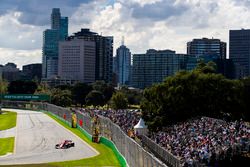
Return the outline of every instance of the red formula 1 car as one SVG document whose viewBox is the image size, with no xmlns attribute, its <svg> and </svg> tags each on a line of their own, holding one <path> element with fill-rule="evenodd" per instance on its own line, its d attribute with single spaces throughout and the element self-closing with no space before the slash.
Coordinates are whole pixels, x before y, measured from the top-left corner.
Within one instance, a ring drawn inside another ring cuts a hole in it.
<svg viewBox="0 0 250 167">
<path fill-rule="evenodd" d="M 59 144 L 56 144 L 55 147 L 57 149 L 66 149 L 72 147 L 76 146 L 75 145 L 73 141 L 71 140 L 65 140 Z"/>
</svg>

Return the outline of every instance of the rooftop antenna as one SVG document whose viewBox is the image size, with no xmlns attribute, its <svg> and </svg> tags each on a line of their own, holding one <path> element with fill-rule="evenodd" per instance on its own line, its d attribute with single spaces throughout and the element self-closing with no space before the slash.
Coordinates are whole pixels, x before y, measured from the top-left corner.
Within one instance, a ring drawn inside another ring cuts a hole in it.
<svg viewBox="0 0 250 167">
<path fill-rule="evenodd" d="M 121 46 L 122 45 L 124 45 L 124 36 L 122 36 Z"/>
</svg>

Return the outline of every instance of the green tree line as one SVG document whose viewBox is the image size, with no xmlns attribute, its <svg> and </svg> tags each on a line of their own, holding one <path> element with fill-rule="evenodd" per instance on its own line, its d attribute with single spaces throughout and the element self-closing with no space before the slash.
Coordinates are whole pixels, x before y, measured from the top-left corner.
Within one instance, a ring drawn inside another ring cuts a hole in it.
<svg viewBox="0 0 250 167">
<path fill-rule="evenodd" d="M 62 85 L 52 88 L 47 85 L 42 83 L 38 83 L 34 81 L 14 81 L 9 83 L 4 80 L 0 81 L 1 93 L 4 94 L 46 94 L 51 96 L 51 103 L 54 104 L 65 107 L 72 106 L 72 105 L 81 107 L 85 105 L 97 107 L 98 106 L 102 106 L 107 105 L 110 107 L 117 109 L 127 108 L 129 104 L 134 105 L 139 105 L 140 101 L 142 97 L 142 92 L 131 90 L 126 87 L 123 87 L 119 90 L 115 90 L 113 85 L 105 83 L 104 81 L 97 81 L 91 84 L 82 83 L 78 83 L 72 86 L 68 85 Z"/>
<path fill-rule="evenodd" d="M 143 117 L 150 129 L 154 130 L 180 121 L 184 121 L 190 118 L 200 116 L 205 116 L 223 119 L 243 119 L 249 121 L 250 87 L 250 78 L 239 80 L 234 80 L 226 79 L 223 75 L 215 73 L 215 64 L 211 62 L 207 64 L 201 62 L 194 71 L 182 71 L 173 76 L 166 78 L 164 82 L 156 84 L 151 87 L 144 90 L 143 98 L 141 105 Z"/>
</svg>

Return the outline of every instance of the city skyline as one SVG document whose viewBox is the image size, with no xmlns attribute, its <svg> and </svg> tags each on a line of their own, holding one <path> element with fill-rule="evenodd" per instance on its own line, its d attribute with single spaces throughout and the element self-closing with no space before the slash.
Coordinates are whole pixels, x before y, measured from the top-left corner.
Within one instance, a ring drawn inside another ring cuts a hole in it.
<svg viewBox="0 0 250 167">
<path fill-rule="evenodd" d="M 0 17 L 0 35 L 1 39 L 0 46 L 0 64 L 5 64 L 8 62 L 15 62 L 20 70 L 23 65 L 33 63 L 41 63 L 42 59 L 42 33 L 44 29 L 50 28 L 49 21 L 51 9 L 55 7 L 60 8 L 63 15 L 69 17 L 69 35 L 77 31 L 82 28 L 89 28 L 94 31 L 106 36 L 114 36 L 114 50 L 119 47 L 122 36 L 125 36 L 125 42 L 128 48 L 130 48 L 132 54 L 144 53 L 148 49 L 152 48 L 157 49 L 170 49 L 174 50 L 178 53 L 186 53 L 186 43 L 192 39 L 205 37 L 210 38 L 215 37 L 229 44 L 229 30 L 233 29 L 250 28 L 248 21 L 250 18 L 250 12 L 246 9 L 250 6 L 250 2 L 246 0 L 222 0 L 218 2 L 214 0 L 204 2 L 200 0 L 128 0 L 101 0 L 97 1 L 83 0 L 70 1 L 68 0 L 63 1 L 56 0 L 52 2 L 47 0 L 40 2 L 35 0 L 17 1 L 9 1 L 1 0 Z M 39 8 L 36 7 L 39 3 Z"/>
</svg>

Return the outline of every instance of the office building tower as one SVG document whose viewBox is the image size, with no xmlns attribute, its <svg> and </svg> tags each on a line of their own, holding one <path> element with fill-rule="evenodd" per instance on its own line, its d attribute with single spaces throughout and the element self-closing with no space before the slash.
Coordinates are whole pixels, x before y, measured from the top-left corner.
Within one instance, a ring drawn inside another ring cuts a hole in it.
<svg viewBox="0 0 250 167">
<path fill-rule="evenodd" d="M 58 67 L 58 50 L 59 34 L 58 30 L 54 29 L 47 29 L 49 30 L 45 30 L 43 36 L 43 63 L 42 61 L 43 69 L 42 69 L 44 79 L 45 78 L 49 78 L 57 75 Z"/>
<path fill-rule="evenodd" d="M 40 81 L 42 76 L 42 64 L 38 63 L 36 64 L 32 64 L 24 65 L 22 69 L 23 69 L 22 71 L 24 76 L 23 76 L 25 80 L 34 80 L 32 79 Z"/>
<path fill-rule="evenodd" d="M 42 74 L 43 78 L 52 78 L 58 75 L 58 45 L 59 41 L 62 41 L 66 39 L 68 35 L 68 18 L 66 17 L 61 17 L 60 10 L 59 8 L 54 8 L 53 10 L 52 8 L 51 21 L 51 29 L 48 29 L 43 32 L 43 49 L 42 68 Z"/>
<path fill-rule="evenodd" d="M 9 82 L 19 80 L 21 77 L 21 70 L 20 72 L 19 68 L 17 68 L 16 64 L 12 63 L 8 63 L 6 64 L 3 66 L 4 65 L 0 65 L 0 78 L 8 81 Z"/>
<path fill-rule="evenodd" d="M 216 71 L 216 72 L 221 74 L 225 76 L 227 78 L 231 79 L 235 79 L 235 65 L 232 60 L 233 59 L 227 59 L 223 60 L 217 59 L 216 61 L 215 59 L 216 66 L 217 64 Z"/>
<path fill-rule="evenodd" d="M 54 8 L 52 9 L 51 18 L 51 29 L 60 29 L 60 24 L 61 16 L 60 9 L 58 8 Z"/>
<path fill-rule="evenodd" d="M 60 28 L 60 40 L 65 40 L 68 36 L 68 17 L 61 17 L 60 24 L 61 25 Z"/>
<path fill-rule="evenodd" d="M 81 29 L 81 31 L 76 33 L 73 34 L 75 35 L 69 36 L 67 40 L 76 39 L 80 39 L 86 41 L 91 41 L 95 43 L 95 80 L 102 80 L 108 83 L 111 83 L 112 81 L 113 60 L 113 37 L 109 36 L 109 37 L 98 35 L 97 33 L 93 32 L 92 32 L 88 29 Z"/>
<path fill-rule="evenodd" d="M 140 88 L 143 89 L 152 85 L 153 84 L 162 82 L 166 77 L 173 75 L 177 72 L 181 70 L 185 70 L 186 68 L 186 56 L 188 55 L 182 54 L 176 54 L 175 51 L 167 50 L 159 50 L 159 51 L 152 49 L 151 49 L 146 52 L 146 54 L 137 54 L 133 55 L 132 80 L 132 86 L 136 88 Z"/>
<path fill-rule="evenodd" d="M 71 38 L 71 39 L 64 41 L 59 42 L 59 57 L 58 74 L 60 78 L 60 79 L 73 80 L 77 80 L 81 82 L 88 83 L 96 82 L 95 81 L 95 60 L 96 56 L 95 51 L 96 51 L 95 42 L 93 41 L 86 41 L 83 39 Z"/>
<path fill-rule="evenodd" d="M 240 30 L 230 30 L 229 35 L 229 58 L 232 59 L 233 62 L 235 66 L 235 72 L 236 78 L 241 78 L 246 77 L 250 75 L 250 29 L 242 29 Z"/>
<path fill-rule="evenodd" d="M 198 58 L 203 56 L 204 57 L 212 57 L 215 59 L 226 59 L 226 43 L 221 41 L 218 39 L 213 39 L 204 38 L 200 39 L 194 39 L 191 41 L 187 43 L 187 53 L 188 55 L 192 55 L 198 57 Z"/>
<path fill-rule="evenodd" d="M 115 64 L 114 62 L 115 67 L 114 71 L 116 75 L 118 80 L 118 84 L 121 85 L 129 85 L 129 83 L 131 75 L 131 53 L 129 49 L 124 45 L 124 42 L 122 42 L 122 44 L 116 51 Z"/>
</svg>

